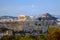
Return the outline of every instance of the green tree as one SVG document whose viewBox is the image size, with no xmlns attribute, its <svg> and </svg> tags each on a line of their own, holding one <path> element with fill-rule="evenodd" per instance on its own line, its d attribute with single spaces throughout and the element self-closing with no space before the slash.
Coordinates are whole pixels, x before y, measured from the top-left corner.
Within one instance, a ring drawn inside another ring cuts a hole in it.
<svg viewBox="0 0 60 40">
<path fill-rule="evenodd" d="M 36 40 L 45 40 L 44 35 L 38 35 L 37 37 L 36 35 Z"/>
<path fill-rule="evenodd" d="M 51 29 L 50 27 L 48 31 L 45 35 L 46 40 L 60 40 L 59 36 L 60 38 L 60 32 L 59 28 L 55 27 L 51 27 Z"/>
<path fill-rule="evenodd" d="M 23 38 L 22 36 L 20 40 L 34 40 L 34 39 L 27 35 L 26 34 Z"/>
<path fill-rule="evenodd" d="M 4 36 L 0 39 L 3 40 L 14 40 L 14 36 L 8 35 Z"/>
<path fill-rule="evenodd" d="M 15 36 L 15 40 L 20 40 L 21 36 L 17 35 Z"/>
</svg>

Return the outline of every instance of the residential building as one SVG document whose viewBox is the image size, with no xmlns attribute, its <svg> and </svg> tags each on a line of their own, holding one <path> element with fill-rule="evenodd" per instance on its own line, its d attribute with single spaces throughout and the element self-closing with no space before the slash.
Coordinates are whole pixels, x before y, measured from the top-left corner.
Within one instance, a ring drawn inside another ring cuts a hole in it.
<svg viewBox="0 0 60 40">
<path fill-rule="evenodd" d="M 18 17 L 18 21 L 29 21 L 30 20 L 31 21 L 35 19 L 35 17 L 33 16 L 29 16 L 23 15 L 19 15 Z"/>
</svg>

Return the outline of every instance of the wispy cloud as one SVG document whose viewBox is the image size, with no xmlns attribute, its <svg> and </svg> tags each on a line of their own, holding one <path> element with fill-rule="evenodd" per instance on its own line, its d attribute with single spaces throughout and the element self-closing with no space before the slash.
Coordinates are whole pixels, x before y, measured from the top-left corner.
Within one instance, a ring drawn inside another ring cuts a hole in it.
<svg viewBox="0 0 60 40">
<path fill-rule="evenodd" d="M 6 7 L 0 7 L 0 15 L 16 15 L 16 16 L 20 14 L 32 15 L 36 15 L 38 12 L 38 7 L 40 6 L 30 5 L 26 6 L 28 5 L 24 6 L 22 6 L 18 7 L 20 6 L 16 7 L 12 6 L 8 7 L 10 6 Z"/>
<path fill-rule="evenodd" d="M 36 5 L 26 5 L 24 6 L 8 6 L 0 7 L 0 15 L 6 15 L 17 16 L 21 14 L 27 15 L 31 16 L 29 15 L 37 16 L 41 15 L 41 13 L 47 12 L 53 14 L 51 13 L 56 14 L 56 13 L 59 14 L 60 12 L 58 9 L 58 8 L 53 7 L 55 8 L 51 7 L 47 7 Z"/>
</svg>

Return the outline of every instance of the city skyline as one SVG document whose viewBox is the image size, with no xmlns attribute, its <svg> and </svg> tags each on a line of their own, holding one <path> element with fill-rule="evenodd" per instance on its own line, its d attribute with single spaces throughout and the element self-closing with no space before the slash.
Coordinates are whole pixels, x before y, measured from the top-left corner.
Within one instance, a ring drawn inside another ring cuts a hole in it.
<svg viewBox="0 0 60 40">
<path fill-rule="evenodd" d="M 0 0 L 0 16 L 6 15 L 13 16 L 18 16 L 22 14 L 30 16 L 37 16 L 35 17 L 39 16 L 44 13 L 49 13 L 53 15 L 60 15 L 59 12 L 60 14 L 60 7 L 59 9 L 60 5 L 60 0 Z"/>
</svg>

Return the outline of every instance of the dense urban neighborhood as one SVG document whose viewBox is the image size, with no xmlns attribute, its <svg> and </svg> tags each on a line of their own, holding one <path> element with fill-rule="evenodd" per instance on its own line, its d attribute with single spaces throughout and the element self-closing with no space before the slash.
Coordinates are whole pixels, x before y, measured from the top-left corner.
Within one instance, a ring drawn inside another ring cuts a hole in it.
<svg viewBox="0 0 60 40">
<path fill-rule="evenodd" d="M 6 16 L 0 16 L 0 38 L 6 35 L 18 35 L 22 36 L 27 35 L 32 36 L 43 35 L 52 27 L 60 28 L 60 19 L 53 16 L 48 13 L 46 13 L 42 15 L 41 16 L 36 18 L 33 16 L 19 15 L 18 17 Z"/>
</svg>

